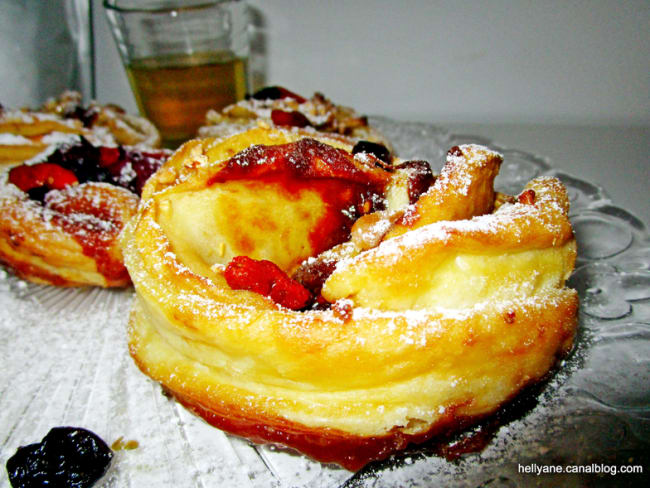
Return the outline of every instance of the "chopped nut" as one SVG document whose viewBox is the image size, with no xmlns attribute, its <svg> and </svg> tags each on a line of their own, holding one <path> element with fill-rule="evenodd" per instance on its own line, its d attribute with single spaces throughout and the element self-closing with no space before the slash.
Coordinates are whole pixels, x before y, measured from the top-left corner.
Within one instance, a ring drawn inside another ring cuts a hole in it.
<svg viewBox="0 0 650 488">
<path fill-rule="evenodd" d="M 171 204 L 169 200 L 161 200 L 158 205 L 160 212 L 165 214 L 168 215 L 171 213 L 172 209 Z"/>
</svg>

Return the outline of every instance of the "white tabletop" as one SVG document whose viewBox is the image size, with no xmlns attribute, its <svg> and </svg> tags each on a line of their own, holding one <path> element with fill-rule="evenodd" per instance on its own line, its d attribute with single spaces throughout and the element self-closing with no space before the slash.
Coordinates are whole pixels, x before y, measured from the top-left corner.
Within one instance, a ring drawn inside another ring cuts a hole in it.
<svg viewBox="0 0 650 488">
<path fill-rule="evenodd" d="M 517 149 L 546 158 L 551 166 L 581 179 L 600 186 L 610 197 L 612 204 L 623 208 L 637 217 L 650 229 L 650 199 L 648 195 L 650 188 L 650 128 L 645 127 L 629 128 L 525 125 L 449 124 L 440 123 L 445 127 L 458 134 L 468 134 L 486 137 L 502 147 Z"/>
</svg>

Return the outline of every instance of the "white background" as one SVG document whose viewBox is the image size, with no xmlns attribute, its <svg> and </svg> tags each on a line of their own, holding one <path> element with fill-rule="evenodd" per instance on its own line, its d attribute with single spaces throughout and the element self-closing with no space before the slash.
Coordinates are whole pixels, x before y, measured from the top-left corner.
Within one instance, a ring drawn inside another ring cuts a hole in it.
<svg viewBox="0 0 650 488">
<path fill-rule="evenodd" d="M 355 107 L 359 112 L 405 120 L 428 122 L 457 131 L 485 136 L 503 145 L 548 157 L 553 166 L 605 188 L 615 202 L 650 224 L 650 200 L 647 196 L 650 178 L 650 0 L 403 0 L 250 0 L 263 55 L 254 60 L 263 68 L 265 84 L 281 84 L 306 96 L 320 90 L 335 102 Z M 57 46 L 64 46 L 66 40 L 60 32 L 65 19 L 61 4 L 87 5 L 84 0 L 0 0 L 0 104 L 11 107 L 37 104 L 60 91 L 60 79 L 67 66 Z M 101 102 L 114 102 L 135 113 L 136 107 L 100 1 L 91 0 L 95 38 L 96 98 Z M 19 97 L 19 93 L 34 90 L 43 95 L 36 101 Z M 34 64 L 43 67 L 47 74 L 32 75 Z"/>
<path fill-rule="evenodd" d="M 319 89 L 334 101 L 353 106 L 363 113 L 386 115 L 397 119 L 449 123 L 532 123 L 618 125 L 650 125 L 650 3 L 646 0 L 535 0 L 448 1 L 442 0 L 249 0 L 264 39 L 267 84 L 281 84 L 307 96 Z M 117 101 L 134 108 L 126 79 L 106 23 L 100 0 L 94 0 L 96 21 L 97 95 L 100 100 Z"/>
</svg>

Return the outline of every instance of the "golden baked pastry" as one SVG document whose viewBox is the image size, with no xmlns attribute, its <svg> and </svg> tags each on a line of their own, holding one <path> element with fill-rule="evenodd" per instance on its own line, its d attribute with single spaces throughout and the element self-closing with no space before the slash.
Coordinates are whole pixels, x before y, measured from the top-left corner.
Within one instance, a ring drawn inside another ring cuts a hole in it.
<svg viewBox="0 0 650 488">
<path fill-rule="evenodd" d="M 76 142 L 82 136 L 95 145 L 121 145 L 154 148 L 159 147 L 161 140 L 158 131 L 152 123 L 146 119 L 126 113 L 123 109 L 115 105 L 101 105 L 92 101 L 87 107 L 83 107 L 80 92 L 66 91 L 58 99 L 50 99 L 38 110 L 11 110 L 0 107 L 0 165 L 15 165 L 52 150 L 60 144 Z"/>
<path fill-rule="evenodd" d="M 576 326 L 577 294 L 564 285 L 576 259 L 576 244 L 568 218 L 568 197 L 560 181 L 546 176 L 531 181 L 517 198 L 495 194 L 492 184 L 502 157 L 482 146 L 468 145 L 452 148 L 440 176 L 434 177 L 421 161 L 383 163 L 370 153 L 351 154 L 349 146 L 334 147 L 291 131 L 255 129 L 221 142 L 212 139 L 192 140 L 180 148 L 145 187 L 137 215 L 128 223 L 122 238 L 125 261 L 137 290 L 128 329 L 130 353 L 141 370 L 159 383 L 181 403 L 217 427 L 253 440 L 288 445 L 318 460 L 357 470 L 371 460 L 384 458 L 412 442 L 420 442 L 492 413 L 527 385 L 541 379 L 571 346 Z"/>
<path fill-rule="evenodd" d="M 119 287 L 129 285 L 130 279 L 124 266 L 117 238 L 125 223 L 135 212 L 139 200 L 138 196 L 145 181 L 169 155 L 168 151 L 147 152 L 120 146 L 94 146 L 83 138 L 76 144 L 58 147 L 44 162 L 16 166 L 0 175 L 0 262 L 10 268 L 20 277 L 34 282 L 62 286 L 92 285 L 106 287 Z"/>
<path fill-rule="evenodd" d="M 377 130 L 369 126 L 367 117 L 359 114 L 352 108 L 336 105 L 321 93 L 317 92 L 309 99 L 279 86 L 269 86 L 258 91 L 246 99 L 226 107 L 219 111 L 211 110 L 206 113 L 206 124 L 198 129 L 199 137 L 226 137 L 261 125 L 270 127 L 283 128 L 295 127 L 337 135 L 347 138 L 377 142 L 389 147 L 388 143 Z"/>
</svg>

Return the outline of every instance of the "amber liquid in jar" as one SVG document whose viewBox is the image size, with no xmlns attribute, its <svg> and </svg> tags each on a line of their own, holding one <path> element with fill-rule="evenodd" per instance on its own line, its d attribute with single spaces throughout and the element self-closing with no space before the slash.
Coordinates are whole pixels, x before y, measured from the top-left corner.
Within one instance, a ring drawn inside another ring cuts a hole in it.
<svg viewBox="0 0 650 488">
<path fill-rule="evenodd" d="M 154 123 L 160 132 L 166 147 L 175 148 L 187 140 L 196 136 L 197 129 L 204 124 L 206 112 L 210 109 L 217 110 L 244 98 L 247 90 L 247 59 L 235 57 L 229 53 L 198 53 L 144 58 L 132 61 L 126 69 L 140 112 Z"/>
</svg>

